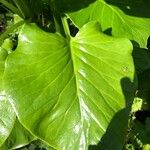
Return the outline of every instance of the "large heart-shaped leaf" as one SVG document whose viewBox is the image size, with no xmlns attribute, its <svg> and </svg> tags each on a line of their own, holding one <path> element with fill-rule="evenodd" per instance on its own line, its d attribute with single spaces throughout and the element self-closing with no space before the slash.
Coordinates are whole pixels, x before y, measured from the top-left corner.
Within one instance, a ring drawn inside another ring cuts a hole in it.
<svg viewBox="0 0 150 150">
<path fill-rule="evenodd" d="M 119 7 L 110 5 L 103 0 L 96 0 L 96 2 L 92 4 L 88 7 L 80 10 L 76 12 L 70 13 L 68 14 L 72 21 L 79 27 L 83 26 L 86 23 L 92 20 L 96 20 L 100 22 L 103 30 L 105 30 L 111 28 L 112 28 L 112 34 L 117 37 L 125 37 L 135 41 L 140 44 L 141 47 L 146 47 L 148 36 L 149 38 L 150 32 L 150 19 L 148 18 L 144 18 L 144 16 L 139 16 L 136 14 L 138 16 L 135 16 L 131 15 L 133 13 L 134 15 L 134 8 L 132 11 L 132 6 L 126 6 L 123 2 L 123 6 L 127 9 L 131 9 L 131 10 L 130 15 L 129 15 L 125 14 Z M 132 2 L 130 0 L 130 4 L 136 5 L 136 4 L 140 2 Z M 120 4 L 121 3 L 116 1 L 115 5 L 116 4 Z M 149 9 L 148 5 L 147 8 Z"/>
<path fill-rule="evenodd" d="M 14 111 L 12 107 L 7 99 L 3 90 L 3 80 L 4 66 L 5 60 L 7 56 L 7 52 L 2 48 L 0 46 L 0 146 L 2 145 L 9 135 L 13 127 L 15 120 L 15 115 Z"/>
<path fill-rule="evenodd" d="M 44 140 L 56 149 L 74 150 L 81 149 L 87 149 L 89 144 L 96 144 L 107 130 L 108 125 L 115 114 L 126 107 L 126 103 L 130 100 L 124 96 L 128 95 L 128 98 L 132 98 L 134 90 L 133 86 L 128 87 L 125 78 L 129 78 L 129 80 L 133 81 L 134 75 L 134 68 L 131 54 L 132 52 L 132 46 L 129 40 L 122 38 L 115 38 L 107 36 L 100 32 L 100 28 L 98 23 L 92 22 L 83 27 L 75 38 L 71 38 L 69 42 L 60 35 L 56 34 L 46 33 L 33 24 L 23 26 L 19 36 L 18 46 L 15 52 L 11 53 L 8 57 L 6 64 L 5 79 L 5 88 L 18 113 L 19 120 L 34 134 Z M 120 118 L 120 123 L 116 127 L 119 133 L 121 128 L 119 127 L 126 126 L 126 123 L 122 122 Z M 125 84 L 125 88 L 121 86 Z"/>
</svg>

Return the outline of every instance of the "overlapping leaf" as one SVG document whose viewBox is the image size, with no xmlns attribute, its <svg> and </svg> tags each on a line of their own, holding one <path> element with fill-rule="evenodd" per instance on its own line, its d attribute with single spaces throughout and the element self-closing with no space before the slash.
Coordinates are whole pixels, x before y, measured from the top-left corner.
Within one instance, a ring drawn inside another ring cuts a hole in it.
<svg viewBox="0 0 150 150">
<path fill-rule="evenodd" d="M 15 117 L 16 117 L 11 105 L 10 104 L 5 96 L 1 95 L 0 96 L 0 145 L 2 145 L 9 135 L 13 127 L 15 121 Z"/>
<path fill-rule="evenodd" d="M 13 130 L 12 131 L 8 138 L 5 142 L 0 149 L 2 150 L 6 150 L 15 149 L 22 147 L 28 144 L 32 141 L 36 139 L 23 127 L 17 119 L 16 119 Z"/>
<path fill-rule="evenodd" d="M 125 37 L 135 41 L 142 47 L 146 47 L 148 36 L 149 38 L 150 32 L 150 27 L 149 29 L 150 23 L 150 19 L 145 17 L 144 15 L 146 10 L 142 11 L 141 10 L 135 14 L 135 10 L 131 8 L 137 5 L 136 9 L 137 8 L 141 6 L 136 4 L 139 4 L 139 0 L 138 2 L 132 2 L 128 0 L 122 3 L 119 1 L 111 2 L 116 6 L 111 5 L 107 3 L 103 0 L 96 0 L 96 2 L 92 3 L 89 7 L 82 9 L 76 12 L 70 13 L 68 14 L 72 21 L 79 27 L 83 26 L 86 23 L 92 20 L 96 20 L 100 22 L 101 25 L 103 30 L 107 29 L 112 28 L 112 34 L 117 37 Z M 130 13 L 126 14 L 120 9 L 121 8 L 116 5 L 120 6 L 120 4 L 124 6 L 123 8 L 127 10 Z M 134 5 L 125 5 L 126 3 L 127 2 Z M 144 2 L 140 3 L 142 8 L 143 3 Z M 145 8 L 149 9 L 149 5 Z M 139 12 L 140 12 L 141 16 L 139 16 Z"/>
<path fill-rule="evenodd" d="M 5 95 L 5 91 L 3 85 L 3 77 L 5 66 L 5 60 L 8 55 L 7 51 L 3 48 L 2 47 L 5 47 L 8 51 L 10 50 L 10 46 L 8 40 L 5 40 L 5 41 L 1 48 L 0 46 L 0 149 L 6 150 L 9 149 L 22 146 L 29 143 L 32 139 L 33 141 L 33 136 L 30 135 L 21 125 L 17 120 L 16 122 L 16 115 L 13 108 L 8 100 L 7 96 Z"/>
<path fill-rule="evenodd" d="M 24 25 L 20 33 L 18 46 L 15 52 L 11 53 L 8 58 L 6 63 L 5 80 L 5 88 L 18 113 L 19 120 L 34 134 L 44 140 L 56 149 L 74 150 L 81 149 L 83 150 L 88 149 L 88 144 L 96 144 L 104 134 L 106 131 L 109 123 L 116 113 L 125 108 L 129 99 L 125 98 L 126 93 L 131 100 L 134 89 L 132 86 L 128 86 L 124 78 L 133 81 L 134 75 L 134 69 L 131 55 L 132 51 L 132 46 L 128 39 L 120 38 L 115 38 L 107 36 L 100 32 L 99 24 L 93 22 L 84 26 L 74 39 L 72 37 L 69 44 L 63 37 L 58 34 L 52 34 L 44 32 L 35 25 Z M 120 127 L 127 125 L 119 118 L 120 123 L 116 127 L 120 134 Z M 125 88 L 121 86 L 123 82 Z M 113 143 L 117 144 L 117 140 Z"/>
<path fill-rule="evenodd" d="M 3 80 L 4 66 L 5 60 L 7 56 L 8 55 L 6 50 L 1 47 L 0 48 L 0 92 L 4 91 L 3 90 Z"/>
<path fill-rule="evenodd" d="M 0 146 L 2 145 L 9 135 L 13 127 L 15 120 L 15 116 L 16 118 L 14 111 L 12 107 L 7 99 L 3 90 L 3 80 L 4 66 L 5 60 L 7 56 L 7 52 L 2 48 L 0 46 Z"/>
</svg>

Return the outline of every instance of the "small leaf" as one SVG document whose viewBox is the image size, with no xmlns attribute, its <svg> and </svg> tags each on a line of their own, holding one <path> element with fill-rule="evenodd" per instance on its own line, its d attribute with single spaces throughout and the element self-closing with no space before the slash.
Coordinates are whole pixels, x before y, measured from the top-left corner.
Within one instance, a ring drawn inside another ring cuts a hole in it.
<svg viewBox="0 0 150 150">
<path fill-rule="evenodd" d="M 1 47 L 0 48 L 0 92 L 4 91 L 3 90 L 3 80 L 4 66 L 5 60 L 8 54 L 6 50 Z"/>
<path fill-rule="evenodd" d="M 14 111 L 7 98 L 6 97 L 3 86 L 3 76 L 5 65 L 4 67 L 5 61 L 5 60 L 8 54 L 7 51 L 5 51 L 1 46 L 0 49 L 0 147 L 3 144 L 9 135 L 13 127 L 15 120 L 16 115 L 15 115 Z"/>
<path fill-rule="evenodd" d="M 0 147 L 3 144 L 9 135 L 12 129 L 15 122 L 15 120 L 16 116 L 12 107 L 6 97 L 0 93 Z"/>
<path fill-rule="evenodd" d="M 121 10 L 120 8 L 115 5 L 117 3 L 119 6 L 120 2 L 115 2 L 114 6 L 107 3 L 103 0 L 95 0 L 97 1 L 93 3 L 88 7 L 72 13 L 67 14 L 70 18 L 74 23 L 74 24 L 80 28 L 81 27 L 88 22 L 94 20 L 99 21 L 102 27 L 103 31 L 108 29 L 111 28 L 112 28 L 112 35 L 116 36 L 117 37 L 125 37 L 137 42 L 141 47 L 146 47 L 147 43 L 147 40 L 150 34 L 150 27 L 149 29 L 150 23 L 150 19 L 142 16 L 142 17 L 137 15 L 133 15 L 134 12 L 130 13 L 130 15 L 128 15 Z M 129 2 L 135 6 L 138 2 Z M 127 7 L 123 2 L 124 6 L 125 6 L 132 10 L 132 7 L 127 5 Z M 148 10 L 150 5 L 148 5 L 147 8 Z M 136 6 L 139 7 L 139 6 L 140 5 Z"/>
</svg>

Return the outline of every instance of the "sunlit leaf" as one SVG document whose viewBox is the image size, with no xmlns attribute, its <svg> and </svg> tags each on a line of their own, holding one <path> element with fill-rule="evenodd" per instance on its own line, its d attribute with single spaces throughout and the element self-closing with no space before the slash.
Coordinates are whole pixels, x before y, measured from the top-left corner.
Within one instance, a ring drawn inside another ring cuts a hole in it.
<svg viewBox="0 0 150 150">
<path fill-rule="evenodd" d="M 13 109 L 5 95 L 5 94 L 3 90 L 3 80 L 4 66 L 5 60 L 7 56 L 7 52 L 2 48 L 0 46 L 0 146 L 2 145 L 5 140 L 6 140 L 10 133 L 13 127 L 15 120 L 15 114 Z"/>
<path fill-rule="evenodd" d="M 6 140 L 10 133 L 13 127 L 15 121 L 15 117 L 16 117 L 12 107 L 6 97 L 2 95 L 0 95 L 0 145 L 2 145 L 5 140 Z"/>
<path fill-rule="evenodd" d="M 111 5 L 107 3 L 103 0 L 96 0 L 96 2 L 92 3 L 90 6 L 80 10 L 76 12 L 70 13 L 68 14 L 71 19 L 79 28 L 81 27 L 88 22 L 92 20 L 95 20 L 99 21 L 102 27 L 103 31 L 112 28 L 112 35 L 116 36 L 117 37 L 125 37 L 135 41 L 142 47 L 146 47 L 148 36 L 149 38 L 150 32 L 150 19 L 144 16 L 144 14 L 146 14 L 140 11 L 135 14 L 135 10 L 133 9 L 132 11 L 132 7 L 133 7 L 139 3 L 140 2 L 135 2 L 127 0 L 128 3 L 134 5 L 125 5 L 125 2 L 123 2 L 123 6 L 123 10 L 126 9 L 126 10 L 131 9 L 130 13 L 126 14 L 125 10 L 124 13 L 120 7 L 118 6 L 122 5 L 122 4 L 119 0 L 111 3 L 115 5 Z M 150 5 L 147 5 L 147 10 L 149 9 Z M 142 16 L 141 16 L 137 13 L 141 12 Z M 140 7 L 143 3 L 139 6 L 139 4 L 136 8 Z M 145 12 L 145 8 L 143 11 Z"/>
<path fill-rule="evenodd" d="M 56 149 L 68 149 L 72 150 L 83 149 L 81 150 L 87 149 L 89 144 L 97 144 L 106 131 L 109 124 L 115 115 L 117 113 L 126 108 L 128 104 L 133 97 L 134 91 L 132 84 L 134 77 L 134 69 L 132 57 L 132 45 L 129 40 L 122 38 L 114 38 L 101 33 L 99 23 L 91 22 L 83 27 L 75 38 L 71 38 L 69 42 L 60 35 L 56 34 L 46 33 L 33 24 L 23 26 L 19 36 L 18 46 L 15 52 L 11 53 L 8 57 L 6 64 L 5 77 L 5 89 L 12 103 L 16 109 L 19 119 L 23 125 L 29 129 L 30 131 Z M 124 123 L 124 118 L 119 117 L 119 123 L 116 127 L 121 136 L 122 135 L 121 131 L 122 127 L 126 130 L 127 122 Z M 119 143 L 119 149 L 125 140 L 117 136 Z M 114 146 L 118 144 L 116 138 Z M 129 115 L 125 112 L 124 116 Z"/>
</svg>

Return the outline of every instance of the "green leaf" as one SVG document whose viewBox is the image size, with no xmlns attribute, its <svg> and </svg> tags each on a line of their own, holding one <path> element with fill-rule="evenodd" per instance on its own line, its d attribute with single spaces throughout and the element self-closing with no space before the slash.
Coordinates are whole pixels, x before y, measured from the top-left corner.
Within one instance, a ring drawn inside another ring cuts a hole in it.
<svg viewBox="0 0 150 150">
<path fill-rule="evenodd" d="M 27 145 L 34 140 L 35 140 L 35 137 L 28 132 L 20 123 L 17 119 L 16 119 L 13 130 L 12 131 L 10 135 L 3 145 L 2 144 L 1 150 L 3 150 L 16 149 L 24 146 Z"/>
<path fill-rule="evenodd" d="M 3 85 L 3 75 L 5 68 L 5 61 L 8 54 L 6 50 L 10 50 L 11 46 L 11 44 L 9 40 L 7 38 L 4 43 L 0 49 L 0 149 L 6 150 L 9 149 L 16 148 L 23 145 L 27 144 L 33 140 L 33 136 L 31 136 L 31 134 L 26 131 L 16 119 L 16 115 L 13 108 L 12 107 L 5 94 L 4 88 Z M 1 147 L 2 143 L 4 145 Z"/>
<path fill-rule="evenodd" d="M 15 120 L 15 116 L 16 118 L 14 111 L 7 98 L 6 97 L 3 87 L 3 77 L 5 60 L 8 54 L 7 53 L 4 49 L 0 47 L 0 146 L 2 145 L 9 135 L 13 127 Z"/>
<path fill-rule="evenodd" d="M 0 46 L 1 46 L 6 38 L 8 38 L 8 36 L 9 34 L 14 32 L 14 30 L 19 28 L 19 27 L 25 23 L 25 21 L 20 21 L 18 22 L 7 29 L 7 31 L 6 31 L 0 35 Z"/>
<path fill-rule="evenodd" d="M 44 142 L 40 140 L 35 140 L 31 143 L 30 144 L 28 147 L 29 150 L 40 150 L 38 149 L 43 150 L 55 150 L 55 149 L 51 147 L 47 144 Z"/>
<path fill-rule="evenodd" d="M 134 68 L 131 54 L 132 52 L 132 45 L 129 40 L 122 38 L 114 38 L 101 33 L 99 23 L 91 22 L 83 27 L 76 37 L 71 39 L 69 44 L 60 34 L 46 33 L 33 24 L 24 25 L 19 36 L 18 46 L 15 52 L 11 53 L 8 57 L 6 64 L 5 79 L 5 89 L 16 109 L 20 121 L 25 126 L 34 134 L 46 142 L 51 146 L 57 149 L 68 149 L 72 150 L 79 149 L 87 149 L 89 144 L 95 144 L 99 141 L 106 131 L 109 124 L 114 115 L 126 107 L 130 99 L 133 98 L 134 90 L 134 86 L 128 86 L 125 79 L 133 81 L 134 75 Z M 124 117 L 119 120 L 120 124 L 115 127 L 120 133 L 120 127 L 124 126 L 128 123 L 124 123 Z M 116 139 L 114 146 L 118 144 Z"/>
<path fill-rule="evenodd" d="M 0 94 L 3 90 L 3 80 L 4 66 L 5 60 L 8 54 L 6 50 L 1 47 L 0 48 Z"/>
<path fill-rule="evenodd" d="M 16 117 L 13 109 L 8 100 L 5 96 L 4 94 L 3 96 L 1 92 L 0 94 L 0 147 L 3 144 L 9 135 L 13 127 L 15 121 L 15 117 Z"/>
<path fill-rule="evenodd" d="M 148 36 L 149 38 L 150 32 L 150 27 L 149 29 L 150 24 L 150 20 L 149 18 L 145 18 L 137 15 L 133 15 L 133 13 L 129 15 L 123 12 L 119 7 L 111 5 L 107 3 L 103 0 L 96 0 L 96 2 L 91 4 L 90 6 L 84 9 L 82 9 L 76 12 L 70 13 L 68 15 L 74 23 L 74 24 L 80 28 L 81 27 L 88 22 L 92 20 L 96 20 L 99 21 L 102 27 L 103 31 L 108 29 L 111 28 L 112 28 L 112 35 L 116 36 L 117 37 L 125 37 L 135 41 L 142 47 L 146 47 Z M 131 4 L 135 5 L 139 2 L 132 1 Z M 126 7 L 132 10 L 132 7 L 126 6 L 124 3 L 124 7 Z M 117 4 L 119 3 L 120 5 L 120 2 L 116 2 Z M 147 7 L 149 10 L 149 5 Z"/>
</svg>

